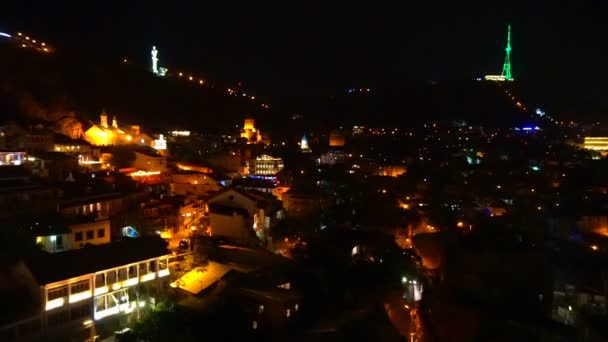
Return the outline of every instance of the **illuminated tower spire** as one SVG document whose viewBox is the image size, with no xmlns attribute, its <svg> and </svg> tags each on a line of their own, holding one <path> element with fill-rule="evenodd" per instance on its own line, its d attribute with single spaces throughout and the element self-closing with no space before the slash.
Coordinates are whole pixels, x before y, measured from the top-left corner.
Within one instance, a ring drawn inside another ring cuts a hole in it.
<svg viewBox="0 0 608 342">
<path fill-rule="evenodd" d="M 151 52 L 152 58 L 152 71 L 153 73 L 158 74 L 158 59 L 157 54 L 158 56 L 158 51 L 154 45 Z"/>
<path fill-rule="evenodd" d="M 510 57 L 511 49 L 511 32 L 510 25 L 508 25 L 508 29 L 507 44 L 506 49 L 505 47 L 506 54 L 501 75 L 506 80 L 512 80 L 511 67 Z"/>
</svg>

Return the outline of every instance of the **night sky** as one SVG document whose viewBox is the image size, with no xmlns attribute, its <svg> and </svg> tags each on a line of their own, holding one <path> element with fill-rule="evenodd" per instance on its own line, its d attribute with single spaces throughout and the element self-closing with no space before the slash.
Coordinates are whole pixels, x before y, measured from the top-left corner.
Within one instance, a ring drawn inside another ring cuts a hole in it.
<svg viewBox="0 0 608 342">
<path fill-rule="evenodd" d="M 243 81 L 247 87 L 261 93 L 283 94 L 296 92 L 323 93 L 354 86 L 385 87 L 415 81 L 466 79 L 489 73 L 499 74 L 503 62 L 507 23 L 511 23 L 513 32 L 513 74 L 516 79 L 537 81 L 594 98 L 603 98 L 608 91 L 608 70 L 605 66 L 608 6 L 605 1 L 569 1 L 566 6 L 559 1 L 477 1 L 399 1 L 305 2 L 275 1 L 197 1 L 192 3 L 176 1 L 155 2 L 149 1 L 82 1 L 77 5 L 63 6 L 63 1 L 14 1 L 2 4 L 0 12 L 0 31 L 22 31 L 37 35 L 59 46 L 71 46 L 93 51 L 101 49 L 118 60 L 124 58 L 148 64 L 149 48 L 154 44 L 159 48 L 161 64 L 169 67 L 182 66 L 224 82 Z"/>
</svg>

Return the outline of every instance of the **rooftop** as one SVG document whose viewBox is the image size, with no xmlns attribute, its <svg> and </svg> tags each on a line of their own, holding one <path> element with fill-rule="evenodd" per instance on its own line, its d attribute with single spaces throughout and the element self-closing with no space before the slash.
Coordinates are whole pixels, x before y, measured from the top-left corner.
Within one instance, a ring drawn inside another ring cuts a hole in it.
<svg viewBox="0 0 608 342">
<path fill-rule="evenodd" d="M 177 288 L 185 291 L 193 295 L 197 295 L 214 284 L 225 276 L 229 272 L 233 270 L 231 266 L 211 261 L 209 261 L 207 265 L 203 267 L 197 267 L 190 271 L 180 278 L 172 283 L 171 282 L 171 287 Z"/>
<path fill-rule="evenodd" d="M 44 285 L 91 273 L 157 257 L 170 254 L 166 242 L 159 237 L 153 236 L 138 238 L 125 238 L 109 244 L 87 247 L 80 249 L 57 253 L 40 253 L 25 261 L 40 285 Z"/>
</svg>

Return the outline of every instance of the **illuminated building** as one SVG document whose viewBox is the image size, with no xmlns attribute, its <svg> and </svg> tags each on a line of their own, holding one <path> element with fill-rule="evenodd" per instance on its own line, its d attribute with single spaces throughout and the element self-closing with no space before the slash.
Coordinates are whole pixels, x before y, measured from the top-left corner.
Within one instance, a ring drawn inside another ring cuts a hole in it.
<svg viewBox="0 0 608 342">
<path fill-rule="evenodd" d="M 83 219 L 82 222 L 63 223 L 59 220 L 59 224 L 45 224 L 43 229 L 35 229 L 33 232 L 36 237 L 36 244 L 43 250 L 50 253 L 66 251 L 81 248 L 87 245 L 100 245 L 110 243 L 110 220 L 95 221 L 91 222 L 87 219 Z M 53 228 L 48 230 L 46 227 Z"/>
<path fill-rule="evenodd" d="M 344 147 L 345 145 L 345 139 L 343 134 L 338 130 L 332 130 L 329 135 L 329 146 L 332 147 Z"/>
<path fill-rule="evenodd" d="M 40 284 L 38 290 L 42 303 L 40 311 L 28 318 L 0 326 L 0 336 L 21 340 L 25 339 L 34 340 L 94 340 L 95 332 L 94 325 L 102 323 L 113 325 L 112 320 L 103 320 L 107 317 L 121 317 L 134 319 L 151 305 L 154 299 L 138 289 L 161 290 L 168 286 L 169 262 L 171 255 L 164 245 L 155 239 L 146 239 L 142 238 L 122 241 L 92 248 L 75 250 L 38 256 L 26 261 L 26 267 Z M 118 325 L 114 325 L 114 330 L 118 329 Z"/>
<path fill-rule="evenodd" d="M 89 195 L 69 200 L 64 200 L 60 205 L 60 213 L 65 215 L 86 216 L 95 215 L 97 220 L 101 220 L 106 219 L 125 210 L 125 208 L 131 208 L 140 204 L 147 196 L 145 193 L 136 192 L 128 194 L 112 193 L 104 195 Z"/>
<path fill-rule="evenodd" d="M 100 120 L 99 124 L 90 122 L 90 127 L 84 132 L 84 139 L 93 145 L 99 146 L 120 145 L 142 145 L 154 147 L 154 140 L 148 135 L 141 132 L 140 126 L 136 125 L 133 125 L 129 127 L 120 127 L 115 116 L 113 117 L 111 126 L 108 125 L 108 116 L 106 112 L 102 112 L 100 116 Z"/>
<path fill-rule="evenodd" d="M 376 172 L 376 175 L 380 176 L 397 177 L 403 174 L 405 174 L 406 170 L 405 166 L 397 165 L 386 165 L 384 166 L 380 166 Z"/>
<path fill-rule="evenodd" d="M 99 160 L 100 152 L 98 148 L 92 148 L 91 144 L 84 140 L 78 139 L 72 139 L 62 134 L 55 134 L 53 148 L 53 152 L 58 152 L 63 153 L 77 157 L 79 165 L 89 168 L 96 168 L 101 167 L 101 161 Z"/>
<path fill-rule="evenodd" d="M 262 134 L 260 130 L 255 128 L 254 124 L 255 120 L 251 118 L 246 118 L 244 121 L 244 126 L 240 133 L 240 137 L 246 139 L 249 144 L 253 143 L 257 143 L 262 141 Z"/>
<path fill-rule="evenodd" d="M 261 155 L 251 162 L 249 166 L 249 173 L 259 175 L 273 175 L 277 173 L 284 168 L 283 158 L 275 158 L 268 155 Z"/>
<path fill-rule="evenodd" d="M 135 151 L 135 159 L 132 164 L 132 167 L 139 170 L 154 172 L 158 172 L 163 173 L 167 171 L 167 158 L 158 154 L 154 154 L 142 151 Z"/>
<path fill-rule="evenodd" d="M 597 151 L 603 154 L 608 154 L 608 137 L 585 137 L 584 140 L 583 148 L 588 150 Z"/>
<path fill-rule="evenodd" d="M 352 134 L 355 135 L 360 135 L 364 133 L 365 131 L 365 127 L 363 126 L 353 126 L 353 129 Z"/>
<path fill-rule="evenodd" d="M 158 67 L 158 51 L 154 45 L 151 52 L 152 60 L 152 71 L 153 73 L 158 75 L 159 72 Z"/>
<path fill-rule="evenodd" d="M 331 165 L 340 164 L 344 162 L 345 158 L 344 152 L 340 150 L 331 150 L 326 153 L 322 154 L 317 161 L 320 165 Z"/>
<path fill-rule="evenodd" d="M 312 151 L 309 146 L 308 143 L 308 139 L 305 134 L 301 139 L 300 146 L 301 151 L 304 153 L 312 153 Z"/>
<path fill-rule="evenodd" d="M 506 52 L 502 70 L 501 75 L 486 75 L 483 79 L 490 81 L 513 81 L 511 70 L 510 54 L 511 52 L 511 29 L 509 24 L 508 26 L 507 45 L 504 52 Z"/>
<path fill-rule="evenodd" d="M 185 137 L 190 136 L 191 132 L 189 131 L 171 131 L 171 135 L 177 137 Z"/>
<path fill-rule="evenodd" d="M 167 142 L 163 134 L 160 134 L 158 139 L 155 139 L 154 142 L 154 149 L 161 151 L 163 151 L 167 149 Z"/>
<path fill-rule="evenodd" d="M 170 184 L 169 184 L 171 193 L 178 195 L 186 195 L 190 194 L 199 195 L 205 195 L 211 192 L 220 190 L 221 188 L 220 183 L 207 175 L 206 174 L 194 171 L 180 171 L 172 173 L 169 178 Z"/>
<path fill-rule="evenodd" d="M 27 156 L 26 152 L 10 151 L 0 151 L 0 166 L 14 165 L 13 166 L 21 165 L 27 161 Z"/>
<path fill-rule="evenodd" d="M 269 230 L 275 224 L 277 219 L 281 216 L 280 205 L 274 196 L 260 194 L 239 189 L 229 188 L 209 199 L 208 204 L 212 236 L 221 236 L 235 240 L 242 241 L 249 241 L 253 238 L 266 242 Z"/>
</svg>

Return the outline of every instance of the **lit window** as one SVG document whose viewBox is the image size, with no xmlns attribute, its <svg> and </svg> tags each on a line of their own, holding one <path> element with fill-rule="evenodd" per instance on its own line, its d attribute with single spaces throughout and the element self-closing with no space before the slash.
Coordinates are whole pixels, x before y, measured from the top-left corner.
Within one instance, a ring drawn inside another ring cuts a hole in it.
<svg viewBox="0 0 608 342">
<path fill-rule="evenodd" d="M 61 286 L 63 287 L 53 289 L 48 291 L 47 296 L 47 301 L 49 301 L 60 298 L 67 297 L 68 295 L 68 290 L 67 286 Z"/>
<path fill-rule="evenodd" d="M 72 284 L 70 287 L 70 293 L 74 294 L 77 293 L 84 292 L 90 289 L 89 279 Z"/>
</svg>

